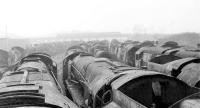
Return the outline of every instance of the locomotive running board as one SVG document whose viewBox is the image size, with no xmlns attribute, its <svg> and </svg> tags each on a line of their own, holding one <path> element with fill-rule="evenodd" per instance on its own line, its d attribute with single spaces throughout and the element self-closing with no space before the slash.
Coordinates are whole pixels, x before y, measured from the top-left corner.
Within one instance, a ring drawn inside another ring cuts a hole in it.
<svg viewBox="0 0 200 108">
<path fill-rule="evenodd" d="M 84 96 L 83 98 L 81 91 L 82 93 L 83 89 L 82 91 L 80 87 L 82 87 L 78 84 L 74 82 L 70 81 L 68 81 L 66 80 L 65 82 L 69 91 L 72 96 L 73 101 L 78 105 L 81 107 L 85 107 L 86 105 L 85 106 Z"/>
</svg>

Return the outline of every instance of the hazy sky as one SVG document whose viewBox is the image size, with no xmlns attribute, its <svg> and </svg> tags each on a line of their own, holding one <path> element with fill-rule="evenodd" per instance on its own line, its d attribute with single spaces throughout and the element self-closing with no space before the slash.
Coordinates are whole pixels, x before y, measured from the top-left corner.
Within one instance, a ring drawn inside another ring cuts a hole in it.
<svg viewBox="0 0 200 108">
<path fill-rule="evenodd" d="M 100 32 L 104 32 L 113 31 L 125 33 L 141 32 L 158 33 L 162 33 L 193 32 L 200 32 L 200 0 L 0 0 L 0 37 L 4 36 L 6 26 L 9 34 L 14 34 L 18 36 L 23 37 L 37 36 L 37 37 L 54 33 L 73 32 L 85 32 L 89 31 Z"/>
</svg>

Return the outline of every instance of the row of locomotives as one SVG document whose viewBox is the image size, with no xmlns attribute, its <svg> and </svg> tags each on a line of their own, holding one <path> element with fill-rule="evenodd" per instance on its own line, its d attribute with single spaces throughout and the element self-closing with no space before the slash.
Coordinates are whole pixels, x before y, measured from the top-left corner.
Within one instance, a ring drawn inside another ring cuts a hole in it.
<svg viewBox="0 0 200 108">
<path fill-rule="evenodd" d="M 112 42 L 111 40 L 110 51 L 114 51 L 114 53 L 117 57 L 118 59 L 124 63 L 129 65 L 135 67 L 136 63 L 135 65 L 135 55 L 136 51 L 143 47 L 149 47 L 154 46 L 154 41 L 146 41 L 142 42 L 134 41 L 129 40 L 119 44 L 117 45 L 113 43 L 117 43 L 117 42 L 113 40 Z"/>
<path fill-rule="evenodd" d="M 71 98 L 79 107 L 88 108 L 187 108 L 200 107 L 198 102 L 200 98 L 199 95 L 199 89 L 195 87 L 190 86 L 184 82 L 174 77 L 166 75 L 165 74 L 153 71 L 143 70 L 135 67 L 131 67 L 122 63 L 113 62 L 106 58 L 97 58 L 89 54 L 82 52 L 74 52 L 67 56 L 66 57 L 63 62 L 64 72 L 64 74 L 67 74 L 64 80 L 71 96 Z"/>
<path fill-rule="evenodd" d="M 181 80 L 182 80 L 191 86 L 200 87 L 200 59 L 196 56 L 193 55 L 198 55 L 198 52 L 193 52 L 187 51 L 183 49 L 179 48 L 169 49 L 169 47 L 144 47 L 142 48 L 136 52 L 136 57 L 135 55 L 136 61 L 136 66 L 140 68 L 157 71 L 160 72 L 176 77 Z"/>
<path fill-rule="evenodd" d="M 163 52 L 162 53 L 166 55 L 171 55 L 176 56 L 182 58 L 192 57 L 196 58 L 200 58 L 200 52 L 198 48 L 190 48 L 187 46 L 182 46 L 178 45 L 178 43 L 171 41 L 173 42 L 169 41 L 171 42 L 166 42 L 164 45 L 160 46 L 167 49 Z"/>
<path fill-rule="evenodd" d="M 120 42 L 115 39 L 113 39 L 110 43 L 109 49 L 111 54 L 114 54 L 117 58 L 118 59 L 122 62 L 123 62 L 129 65 L 132 65 L 132 63 L 130 63 L 126 62 L 125 57 L 125 56 L 130 48 L 131 47 L 139 43 L 135 42 L 137 43 L 134 43 L 129 40 L 123 43 Z"/>
<path fill-rule="evenodd" d="M 114 39 L 110 41 L 112 42 L 109 43 L 109 50 L 112 54 L 116 54 L 117 52 L 117 48 L 120 46 L 121 42 L 117 41 L 119 40 Z"/>
<path fill-rule="evenodd" d="M 98 47 L 94 47 L 94 56 L 98 58 L 106 58 L 117 61 L 120 61 L 115 54 L 111 53 L 109 50 L 109 46 L 107 45 L 100 45 L 102 46 L 99 45 Z"/>
<path fill-rule="evenodd" d="M 89 52 L 89 53 L 95 56 L 96 55 L 98 54 L 96 54 L 99 50 L 108 52 L 109 51 L 108 47 L 109 49 L 109 45 L 107 41 L 102 41 L 94 43 L 91 47 L 90 45 Z"/>
<path fill-rule="evenodd" d="M 89 52 L 90 46 L 90 44 L 88 43 L 82 43 L 78 46 L 82 47 L 82 48 L 85 52 Z"/>
<path fill-rule="evenodd" d="M 78 52 L 86 52 L 84 48 L 82 46 L 78 45 L 74 45 L 74 46 L 69 47 L 66 52 L 65 55 L 66 56 L 70 55 L 71 53 Z"/>
<path fill-rule="evenodd" d="M 55 66 L 48 61 L 52 61 L 46 54 L 38 53 L 34 53 L 36 54 L 31 54 L 23 58 L 22 58 L 13 71 L 8 71 L 4 73 L 1 80 L 0 81 L 0 107 L 3 108 L 11 108 L 15 107 L 20 108 L 25 107 L 44 108 L 79 108 L 72 101 L 63 95 L 63 91 L 60 86 L 53 71 L 52 72 L 52 67 L 54 67 Z"/>
<path fill-rule="evenodd" d="M 144 68 L 148 67 L 146 66 L 148 61 L 159 64 L 163 64 L 176 60 L 183 58 L 185 57 L 181 56 L 174 55 L 176 51 L 176 54 L 180 49 L 181 51 L 181 46 L 179 46 L 176 42 L 170 41 L 165 43 L 163 44 L 165 45 L 159 46 L 144 46 L 140 48 L 135 52 L 134 56 L 135 62 L 135 66 L 140 68 Z M 169 52 L 173 52 L 174 53 L 169 53 Z"/>
<path fill-rule="evenodd" d="M 113 61 L 121 62 L 117 57 L 117 56 L 113 54 L 108 51 L 101 50 L 97 50 L 95 55 L 93 55 L 97 58 L 107 58 Z"/>
</svg>

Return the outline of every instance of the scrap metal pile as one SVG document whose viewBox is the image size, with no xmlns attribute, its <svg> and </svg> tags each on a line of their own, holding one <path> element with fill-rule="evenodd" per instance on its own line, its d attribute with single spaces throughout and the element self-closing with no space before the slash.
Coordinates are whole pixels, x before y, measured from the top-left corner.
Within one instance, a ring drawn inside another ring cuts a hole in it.
<svg viewBox="0 0 200 108">
<path fill-rule="evenodd" d="M 200 51 L 197 49 L 191 49 L 181 46 L 174 42 L 167 42 L 163 45 L 158 46 L 155 42 L 151 41 L 140 42 L 136 41 L 128 40 L 124 42 L 120 42 L 117 40 L 108 41 L 92 41 L 79 43 L 70 47 L 66 48 L 65 56 L 62 61 L 62 74 L 61 78 L 58 74 L 57 64 L 50 55 L 43 53 L 32 53 L 25 56 L 15 63 L 11 65 L 1 65 L 6 69 L 2 70 L 2 77 L 0 81 L 0 107 L 35 107 L 56 108 L 54 107 L 63 108 L 105 108 L 200 108 Z M 7 55 L 2 51 L 1 56 Z M 3 58 L 2 63 L 5 61 Z M 6 61 L 5 64 L 9 64 Z M 61 79 L 61 82 L 57 81 Z"/>
</svg>

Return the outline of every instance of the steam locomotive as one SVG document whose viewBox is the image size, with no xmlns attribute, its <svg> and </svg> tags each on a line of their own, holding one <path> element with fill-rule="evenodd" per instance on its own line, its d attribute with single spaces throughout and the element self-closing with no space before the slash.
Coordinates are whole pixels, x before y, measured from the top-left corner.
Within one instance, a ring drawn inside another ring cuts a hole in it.
<svg viewBox="0 0 200 108">
<path fill-rule="evenodd" d="M 199 91 L 200 89 L 190 86 L 184 82 L 174 77 L 169 76 L 159 72 L 144 70 L 135 67 L 131 67 L 122 63 L 121 63 L 104 58 L 97 58 L 83 51 L 78 50 L 72 49 L 68 50 L 66 57 L 63 62 L 63 73 L 64 75 L 63 80 L 65 84 L 71 95 L 73 101 L 80 107 L 87 108 L 85 107 L 94 108 L 183 108 L 187 108 L 196 106 L 199 107 L 200 105 L 198 102 L 200 98 L 199 95 Z"/>
<path fill-rule="evenodd" d="M 0 81 L 0 107 L 4 108 L 19 107 L 17 108 L 24 107 L 33 107 L 40 108 L 38 107 L 47 108 L 78 108 L 72 101 L 63 95 L 63 91 L 60 86 L 56 78 L 57 68 L 55 64 L 49 55 L 42 53 L 33 53 L 23 58 L 17 63 L 15 67 L 12 71 L 8 71 L 4 73 L 1 80 Z"/>
</svg>

